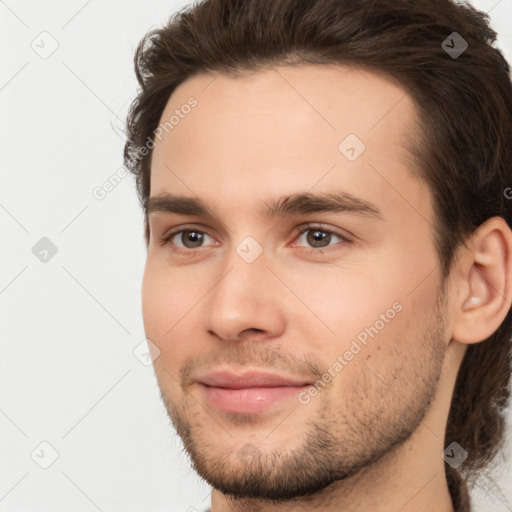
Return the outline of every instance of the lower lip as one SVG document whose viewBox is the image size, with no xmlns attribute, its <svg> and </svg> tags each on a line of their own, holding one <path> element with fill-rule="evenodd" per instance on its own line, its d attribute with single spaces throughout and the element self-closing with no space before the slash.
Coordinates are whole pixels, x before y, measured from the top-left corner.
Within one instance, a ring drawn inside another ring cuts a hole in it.
<svg viewBox="0 0 512 512">
<path fill-rule="evenodd" d="M 301 386 L 261 387 L 257 388 L 232 389 L 206 386 L 202 385 L 208 404 L 213 407 L 227 413 L 243 413 L 247 414 L 260 412 L 281 401 L 295 397 L 302 391 L 311 386 Z"/>
</svg>

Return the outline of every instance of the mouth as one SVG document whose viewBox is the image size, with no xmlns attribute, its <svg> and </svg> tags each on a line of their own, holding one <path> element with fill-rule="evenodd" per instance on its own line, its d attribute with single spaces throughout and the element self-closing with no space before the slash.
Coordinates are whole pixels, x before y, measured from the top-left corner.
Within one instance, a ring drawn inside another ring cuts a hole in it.
<svg viewBox="0 0 512 512">
<path fill-rule="evenodd" d="M 293 398 L 313 384 L 306 379 L 296 379 L 275 374 L 256 372 L 246 372 L 238 375 L 230 372 L 223 371 L 208 374 L 198 379 L 201 388 L 209 407 L 228 413 L 254 414 L 265 410 L 274 405 Z"/>
<path fill-rule="evenodd" d="M 205 395 L 207 404 L 211 407 L 227 413 L 250 414 L 261 412 L 278 403 L 295 398 L 301 392 L 307 389 L 310 385 L 300 386 L 253 387 L 248 387 L 236 389 L 202 385 L 203 391 Z"/>
</svg>

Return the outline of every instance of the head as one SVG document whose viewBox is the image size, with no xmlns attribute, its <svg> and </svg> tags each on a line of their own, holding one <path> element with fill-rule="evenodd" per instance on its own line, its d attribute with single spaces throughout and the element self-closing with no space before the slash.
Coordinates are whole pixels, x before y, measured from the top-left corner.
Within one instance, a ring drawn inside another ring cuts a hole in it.
<svg viewBox="0 0 512 512">
<path fill-rule="evenodd" d="M 496 37 L 485 14 L 447 0 L 317 1 L 211 0 L 174 15 L 165 27 L 148 33 L 136 49 L 135 64 L 141 91 L 129 110 L 125 165 L 134 173 L 145 217 L 145 241 L 149 249 L 143 287 L 143 314 L 147 335 L 161 352 L 154 365 L 165 404 L 199 474 L 226 494 L 282 500 L 309 494 L 351 476 L 395 450 L 416 431 L 439 393 L 439 382 L 452 382 L 443 427 L 444 447 L 455 441 L 469 454 L 458 472 L 467 478 L 490 463 L 502 444 L 509 391 L 512 321 L 510 305 L 512 201 L 506 192 L 512 184 L 512 91 L 508 63 L 492 44 Z M 219 367 L 268 369 L 319 384 L 279 411 L 269 409 L 258 415 L 209 411 L 197 379 Z M 469 44 L 456 59 L 440 45 L 455 31 Z M 457 472 L 446 464 L 448 482 L 456 495 Z M 172 202 L 173 214 L 168 195 L 188 197 Z"/>
</svg>

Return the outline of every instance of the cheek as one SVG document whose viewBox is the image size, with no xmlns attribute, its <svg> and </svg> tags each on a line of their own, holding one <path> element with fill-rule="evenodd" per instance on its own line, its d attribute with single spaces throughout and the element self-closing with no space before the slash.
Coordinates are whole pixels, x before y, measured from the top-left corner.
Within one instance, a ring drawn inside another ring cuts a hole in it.
<svg viewBox="0 0 512 512">
<path fill-rule="evenodd" d="M 187 314 L 193 306 L 192 297 L 186 297 L 191 294 L 190 290 L 191 286 L 186 287 L 179 280 L 174 278 L 171 273 L 162 270 L 148 260 L 145 268 L 142 285 L 142 307 L 144 327 L 146 335 L 160 350 L 160 355 L 154 362 L 154 368 L 161 378 L 166 378 L 165 370 L 171 374 L 174 379 L 179 379 L 179 370 L 186 355 L 183 350 L 189 343 L 179 343 L 179 339 L 184 337 L 186 333 L 180 333 L 180 329 L 187 319 Z M 191 338 L 188 332 L 187 339 Z"/>
<path fill-rule="evenodd" d="M 169 294 L 165 292 L 166 288 L 165 281 L 161 279 L 159 273 L 147 260 L 142 283 L 142 307 L 144 324 L 147 337 L 153 339 L 160 348 L 161 343 L 161 339 L 166 330 L 169 329 L 169 318 L 168 314 L 172 312 Z"/>
<path fill-rule="evenodd" d="M 377 327 L 380 331 L 384 325 L 380 315 L 384 315 L 385 325 L 394 320 L 399 314 L 404 295 L 398 276 L 392 277 L 388 268 L 387 273 L 368 262 L 352 262 L 343 266 L 319 265 L 315 268 L 303 269 L 292 268 L 282 275 L 282 279 L 294 292 L 296 297 L 290 296 L 289 291 L 283 289 L 282 293 L 290 297 L 287 306 L 291 324 L 305 327 L 308 323 L 322 339 L 317 349 L 325 352 L 326 344 L 340 351 L 350 340 L 361 332 L 377 323 Z M 382 274 L 387 274 L 387 281 L 383 282 Z M 385 263 L 380 263 L 385 267 Z"/>
<path fill-rule="evenodd" d="M 408 404 L 417 394 L 419 388 L 411 387 L 410 382 L 421 380 L 418 385 L 428 382 L 433 371 L 433 347 L 431 342 L 425 339 L 426 331 L 433 328 L 429 318 L 431 310 L 418 302 L 403 299 L 399 302 L 394 302 L 390 309 L 383 308 L 375 310 L 384 314 L 371 316 L 367 322 L 360 323 L 354 322 L 349 324 L 352 334 L 340 332 L 340 336 L 329 350 L 329 355 L 324 358 L 326 372 L 332 375 L 333 386 L 337 391 L 330 397 L 342 397 L 336 404 L 348 415 L 355 414 L 354 406 L 364 412 L 370 408 L 384 417 L 399 408 L 397 400 Z M 364 413 L 359 418 L 364 421 Z M 432 309 L 434 304 L 431 295 Z M 330 398 L 336 402 L 337 398 Z"/>
<path fill-rule="evenodd" d="M 148 256 L 142 283 L 142 308 L 146 332 L 150 331 L 156 339 L 165 340 L 172 338 L 174 332 L 178 330 L 182 319 L 186 320 L 187 315 L 192 311 L 200 296 L 201 290 L 197 278 L 194 278 L 193 273 L 183 268 L 173 271 L 157 259 Z"/>
<path fill-rule="evenodd" d="M 373 265 L 364 265 L 365 273 L 355 269 L 324 267 L 314 273 L 309 272 L 307 279 L 303 279 L 302 284 L 295 280 L 296 287 L 290 286 L 315 315 L 304 309 L 304 305 L 297 302 L 295 307 L 289 307 L 291 325 L 302 326 L 306 336 L 304 349 L 320 355 L 328 368 L 342 357 L 343 373 L 350 373 L 345 371 L 346 366 L 356 367 L 360 364 L 367 364 L 376 368 L 395 364 L 399 359 L 397 354 L 410 350 L 415 343 L 421 343 L 422 332 L 430 323 L 430 313 L 435 310 L 438 279 L 437 273 L 433 273 L 425 279 L 431 269 L 428 264 L 415 266 L 409 261 L 398 262 L 395 257 L 394 262 L 382 258 Z M 292 272 L 287 277 L 289 283 L 294 283 Z M 426 269 L 422 274 L 417 268 Z M 388 361 L 391 356 L 397 361 Z M 311 327 L 308 335 L 308 322 Z"/>
</svg>

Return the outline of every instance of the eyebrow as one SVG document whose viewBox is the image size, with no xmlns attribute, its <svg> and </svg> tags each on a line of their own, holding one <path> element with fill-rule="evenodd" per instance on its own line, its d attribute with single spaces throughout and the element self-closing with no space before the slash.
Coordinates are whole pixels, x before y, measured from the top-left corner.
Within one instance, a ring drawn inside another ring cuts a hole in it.
<svg viewBox="0 0 512 512">
<path fill-rule="evenodd" d="M 262 202 L 258 213 L 263 217 L 269 220 L 294 215 L 320 213 L 346 213 L 374 218 L 383 221 L 383 215 L 377 206 L 354 196 L 344 191 L 337 191 L 330 193 L 315 194 L 309 193 L 298 193 Z M 217 216 L 207 203 L 198 198 L 174 195 L 167 193 L 163 193 L 146 199 L 144 205 L 148 216 L 154 213 L 166 213 L 204 217 L 219 220 Z"/>
</svg>

